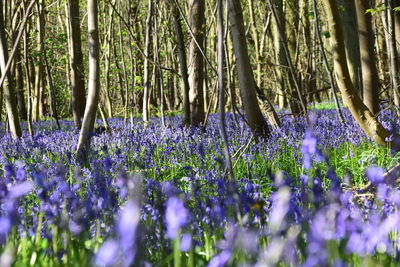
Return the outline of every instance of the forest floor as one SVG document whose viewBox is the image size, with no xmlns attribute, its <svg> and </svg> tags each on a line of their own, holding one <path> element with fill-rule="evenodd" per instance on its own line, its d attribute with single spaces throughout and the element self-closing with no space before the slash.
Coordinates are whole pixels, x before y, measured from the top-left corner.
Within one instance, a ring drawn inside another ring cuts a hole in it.
<svg viewBox="0 0 400 267">
<path fill-rule="evenodd" d="M 303 118 L 282 117 L 282 129 L 273 131 L 269 138 L 255 142 L 248 127 L 240 118 L 227 113 L 227 130 L 236 180 L 229 180 L 225 168 L 217 114 L 210 116 L 205 132 L 196 128 L 182 128 L 180 116 L 166 117 L 167 127 L 163 127 L 159 118 L 153 118 L 146 128 L 140 122 L 126 123 L 121 119 L 110 119 L 112 132 L 93 136 L 89 163 L 83 166 L 77 163 L 75 156 L 78 134 L 71 121 L 61 121 L 62 130 L 56 130 L 52 121 L 34 123 L 35 135 L 16 140 L 1 131 L 0 146 L 0 201 L 0 262 L 7 261 L 15 266 L 90 266 L 151 266 L 246 266 L 303 265 L 307 266 L 342 265 L 364 266 L 368 265 L 395 266 L 399 255 L 400 191 L 382 184 L 383 172 L 398 163 L 400 156 L 371 142 L 352 118 L 348 111 L 344 110 L 345 123 L 340 123 L 334 110 L 321 105 L 311 112 L 309 126 Z M 400 124 L 395 114 L 389 110 L 380 115 L 381 123 L 391 131 L 396 131 Z M 364 194 L 348 189 L 361 187 L 371 181 L 376 189 L 374 194 Z"/>
</svg>

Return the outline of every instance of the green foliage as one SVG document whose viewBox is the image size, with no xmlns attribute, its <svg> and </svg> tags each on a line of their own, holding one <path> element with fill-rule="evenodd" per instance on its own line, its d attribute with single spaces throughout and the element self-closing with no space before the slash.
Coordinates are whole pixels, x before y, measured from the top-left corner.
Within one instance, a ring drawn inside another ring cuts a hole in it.
<svg viewBox="0 0 400 267">
<path fill-rule="evenodd" d="M 368 9 L 367 8 L 366 13 L 372 13 L 370 14 L 374 15 L 381 12 L 385 11 L 389 8 L 388 7 L 384 5 L 381 5 L 379 6 L 374 9 Z"/>
</svg>

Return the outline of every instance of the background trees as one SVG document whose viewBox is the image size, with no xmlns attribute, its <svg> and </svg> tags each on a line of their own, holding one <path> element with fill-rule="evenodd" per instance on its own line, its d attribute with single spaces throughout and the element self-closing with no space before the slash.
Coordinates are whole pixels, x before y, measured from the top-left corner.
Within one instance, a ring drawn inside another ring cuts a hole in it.
<svg viewBox="0 0 400 267">
<path fill-rule="evenodd" d="M 335 60 L 336 43 L 333 24 L 338 24 L 343 34 L 338 36 L 344 44 L 346 65 L 350 78 L 351 85 L 362 102 L 373 116 L 379 114 L 379 103 L 399 106 L 398 79 L 400 17 L 395 10 L 400 1 L 333 1 L 340 21 L 325 21 L 332 9 L 317 3 L 321 30 L 317 32 L 311 0 L 251 1 L 228 0 L 224 7 L 224 60 L 226 108 L 236 113 L 244 109 L 248 123 L 256 134 L 266 135 L 269 131 L 258 102 L 265 111 L 271 110 L 270 102 L 282 107 L 289 107 L 293 116 L 306 110 L 307 101 L 332 98 L 330 81 L 323 62 L 317 34 L 320 32 L 329 67 L 333 68 L 339 88 L 342 78 L 338 70 L 345 63 Z M 150 116 L 180 112 L 184 113 L 183 125 L 197 125 L 206 123 L 208 113 L 216 111 L 219 104 L 217 89 L 217 0 L 196 1 L 168 0 L 155 2 L 153 0 L 130 2 L 118 0 L 108 0 L 97 4 L 99 21 L 99 77 L 101 85 L 99 113 L 105 119 L 113 116 L 134 117 L 142 116 L 145 122 Z M 85 84 L 94 82 L 84 74 L 88 66 L 93 44 L 87 29 L 88 19 L 86 15 L 87 1 L 71 0 L 50 5 L 44 0 L 38 0 L 26 25 L 22 24 L 29 2 L 22 0 L 2 2 L 1 10 L 2 60 L 2 73 L 18 33 L 25 26 L 24 44 L 15 57 L 5 77 L 7 81 L 2 87 L 0 116 L 17 136 L 21 134 L 17 126 L 19 119 L 33 121 L 49 117 L 74 118 L 75 125 L 79 128 L 84 115 L 86 100 Z M 342 90 L 339 98 L 346 98 Z"/>
</svg>

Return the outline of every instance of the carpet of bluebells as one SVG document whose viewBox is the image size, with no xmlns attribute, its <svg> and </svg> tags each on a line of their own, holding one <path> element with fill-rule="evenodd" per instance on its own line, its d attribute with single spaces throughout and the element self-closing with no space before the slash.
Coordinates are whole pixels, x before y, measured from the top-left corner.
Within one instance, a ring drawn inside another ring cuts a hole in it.
<svg viewBox="0 0 400 267">
<path fill-rule="evenodd" d="M 113 132 L 93 136 L 90 161 L 83 165 L 77 163 L 75 152 L 78 134 L 71 121 L 62 121 L 62 130 L 57 130 L 51 121 L 34 123 L 35 135 L 13 140 L 9 134 L 5 134 L 1 124 L 0 152 L 0 266 L 227 266 L 396 266 L 399 261 L 400 192 L 382 183 L 382 173 L 399 161 L 398 156 L 388 149 L 373 144 L 356 124 L 348 111 L 344 111 L 346 123 L 340 123 L 334 110 L 314 111 L 309 126 L 304 119 L 284 116 L 282 129 L 274 131 L 268 139 L 256 141 L 240 116 L 227 115 L 227 129 L 235 173 L 235 180 L 229 179 L 224 166 L 223 147 L 219 132 L 217 115 L 211 115 L 206 130 L 182 128 L 180 117 L 166 117 L 167 128 L 156 117 L 145 127 L 139 122 L 131 124 L 120 119 L 110 120 Z M 380 116 L 382 124 L 395 133 L 399 123 L 392 111 L 385 111 Z M 370 181 L 376 189 L 373 194 L 359 194 L 355 188 Z"/>
</svg>

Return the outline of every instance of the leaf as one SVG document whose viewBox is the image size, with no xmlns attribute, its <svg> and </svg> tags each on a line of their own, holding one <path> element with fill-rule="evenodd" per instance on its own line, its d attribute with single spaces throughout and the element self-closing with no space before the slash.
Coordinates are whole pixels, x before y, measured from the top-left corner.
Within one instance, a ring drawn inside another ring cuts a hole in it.
<svg viewBox="0 0 400 267">
<path fill-rule="evenodd" d="M 330 31 L 324 31 L 320 33 L 322 34 L 321 35 L 325 37 L 326 38 L 330 38 L 331 36 L 329 32 Z"/>
</svg>

